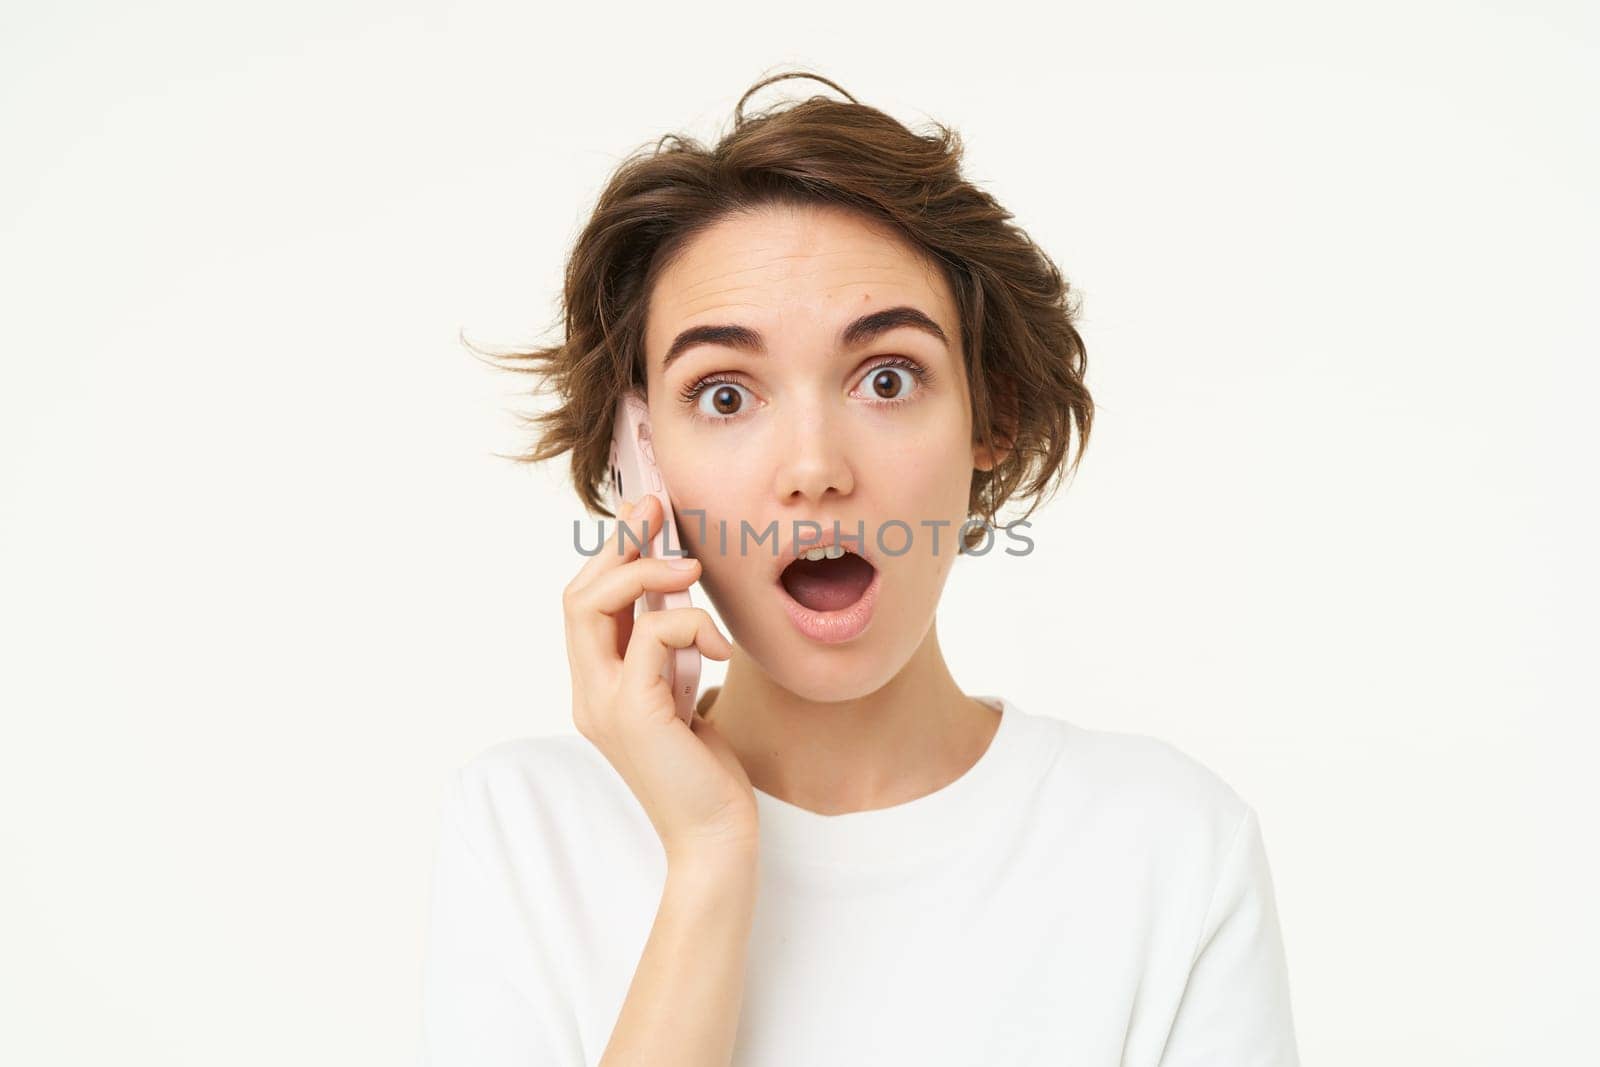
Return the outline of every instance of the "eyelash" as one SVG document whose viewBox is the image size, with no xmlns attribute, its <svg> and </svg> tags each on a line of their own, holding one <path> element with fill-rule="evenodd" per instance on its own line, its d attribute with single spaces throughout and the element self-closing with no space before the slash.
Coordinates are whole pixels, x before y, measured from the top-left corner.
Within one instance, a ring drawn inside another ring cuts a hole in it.
<svg viewBox="0 0 1600 1067">
<path fill-rule="evenodd" d="M 704 422 L 723 423 L 737 421 L 742 413 L 726 416 L 716 416 L 706 415 L 699 411 L 697 402 L 701 394 L 708 389 L 725 384 L 749 388 L 736 379 L 719 373 L 710 375 L 695 381 L 680 391 L 680 400 L 689 408 L 691 416 Z M 888 399 L 879 399 L 874 406 L 893 408 L 912 401 L 932 380 L 932 373 L 915 360 L 905 357 L 893 357 L 874 364 L 866 373 L 867 378 L 886 367 L 897 367 L 910 371 L 918 386 L 911 396 Z"/>
</svg>

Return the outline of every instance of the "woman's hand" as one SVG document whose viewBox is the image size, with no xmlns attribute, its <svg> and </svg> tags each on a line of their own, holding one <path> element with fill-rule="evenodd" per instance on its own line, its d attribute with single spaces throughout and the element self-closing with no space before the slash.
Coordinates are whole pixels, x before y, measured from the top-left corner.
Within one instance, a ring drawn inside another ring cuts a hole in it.
<svg viewBox="0 0 1600 1067">
<path fill-rule="evenodd" d="M 715 728 L 695 712 L 692 729 L 678 716 L 673 693 L 660 673 L 674 649 L 696 646 L 703 655 L 722 661 L 732 654 L 732 645 L 703 608 L 686 608 L 646 612 L 634 619 L 634 604 L 646 592 L 686 589 L 700 575 L 698 559 L 642 557 L 638 543 L 646 541 L 640 528 L 659 529 L 661 507 L 648 492 L 636 506 L 624 504 L 617 529 L 598 554 L 588 560 L 564 591 L 563 602 L 575 726 L 613 765 L 644 808 L 664 846 L 670 866 L 732 859 L 743 863 L 754 857 L 757 843 L 757 808 L 751 783 L 737 757 Z M 625 522 L 634 536 L 623 542 L 620 529 Z M 688 569 L 675 569 L 671 562 L 690 562 Z"/>
</svg>

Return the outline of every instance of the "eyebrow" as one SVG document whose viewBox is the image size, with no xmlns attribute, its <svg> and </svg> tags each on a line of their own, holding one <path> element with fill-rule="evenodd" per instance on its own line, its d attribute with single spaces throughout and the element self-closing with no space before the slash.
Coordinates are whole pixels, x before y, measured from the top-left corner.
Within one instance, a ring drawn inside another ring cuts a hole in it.
<svg viewBox="0 0 1600 1067">
<path fill-rule="evenodd" d="M 852 348 L 866 344 L 893 330 L 908 327 L 920 330 L 936 338 L 948 347 L 949 341 L 941 327 L 929 316 L 915 307 L 903 305 L 868 313 L 852 321 L 839 333 L 838 342 L 841 347 Z M 753 355 L 765 355 L 767 351 L 763 335 L 751 328 L 734 324 L 709 324 L 687 328 L 678 334 L 666 352 L 662 365 L 663 371 L 686 349 L 703 344 L 713 344 L 738 349 Z"/>
</svg>

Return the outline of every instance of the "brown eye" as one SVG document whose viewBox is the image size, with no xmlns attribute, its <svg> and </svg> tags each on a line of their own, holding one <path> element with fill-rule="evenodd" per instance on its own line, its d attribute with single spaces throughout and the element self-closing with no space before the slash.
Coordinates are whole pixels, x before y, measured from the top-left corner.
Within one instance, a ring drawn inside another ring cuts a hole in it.
<svg viewBox="0 0 1600 1067">
<path fill-rule="evenodd" d="M 737 391 L 728 386 L 724 385 L 713 391 L 712 398 L 713 405 L 719 414 L 732 414 L 738 410 L 740 401 Z"/>
<path fill-rule="evenodd" d="M 754 400 L 754 394 L 745 386 L 724 377 L 707 376 L 695 381 L 680 392 L 680 400 L 689 410 L 691 416 L 705 423 L 731 424 L 742 420 L 744 409 L 750 406 L 745 400 L 746 393 Z"/>
<path fill-rule="evenodd" d="M 900 380 L 902 373 L 909 375 L 910 372 L 898 367 L 887 366 L 879 368 L 872 376 L 872 388 L 875 395 L 882 399 L 896 399 L 907 389 Z"/>
</svg>

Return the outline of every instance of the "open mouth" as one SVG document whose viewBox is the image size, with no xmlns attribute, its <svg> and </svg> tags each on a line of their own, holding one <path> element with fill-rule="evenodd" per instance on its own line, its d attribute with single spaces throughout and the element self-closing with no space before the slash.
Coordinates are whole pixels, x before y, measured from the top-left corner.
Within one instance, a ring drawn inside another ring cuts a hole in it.
<svg viewBox="0 0 1600 1067">
<path fill-rule="evenodd" d="M 794 625 L 804 636 L 823 644 L 838 644 L 852 640 L 865 632 L 872 619 L 876 600 L 882 584 L 882 576 L 871 563 L 856 553 L 847 551 L 835 558 L 814 560 L 797 559 L 780 572 L 777 586 L 784 609 Z"/>
<path fill-rule="evenodd" d="M 781 572 L 779 581 L 794 600 L 807 609 L 819 612 L 840 611 L 858 602 L 871 584 L 876 572 L 874 567 L 858 554 L 847 551 L 835 558 L 826 558 L 814 561 L 803 558 L 797 559 Z"/>
</svg>

